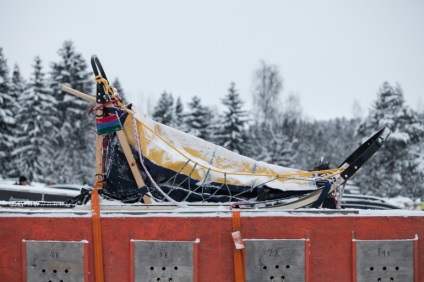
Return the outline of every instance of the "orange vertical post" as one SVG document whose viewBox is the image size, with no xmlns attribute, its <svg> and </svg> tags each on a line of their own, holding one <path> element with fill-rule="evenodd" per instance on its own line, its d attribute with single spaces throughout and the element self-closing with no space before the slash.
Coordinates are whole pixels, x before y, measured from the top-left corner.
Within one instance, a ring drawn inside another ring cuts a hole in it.
<svg viewBox="0 0 424 282">
<path fill-rule="evenodd" d="M 98 187 L 94 187 L 92 191 L 91 199 L 92 207 L 92 214 L 93 236 L 94 262 L 95 268 L 95 282 L 104 282 L 103 262 L 102 241 L 100 214 L 99 198 L 98 193 Z"/>
<path fill-rule="evenodd" d="M 242 249 L 236 249 L 236 247 L 234 247 L 234 260 L 235 280 L 237 282 L 245 282 L 245 277 L 244 266 Z M 240 231 L 241 227 L 240 215 L 240 211 L 233 211 L 232 214 L 233 232 L 238 231 Z"/>
</svg>

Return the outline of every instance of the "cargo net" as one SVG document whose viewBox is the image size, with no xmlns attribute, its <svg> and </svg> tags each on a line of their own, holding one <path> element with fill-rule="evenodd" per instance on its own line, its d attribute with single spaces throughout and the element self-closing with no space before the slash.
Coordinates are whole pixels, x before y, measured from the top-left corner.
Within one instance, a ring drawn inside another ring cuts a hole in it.
<svg viewBox="0 0 424 282">
<path fill-rule="evenodd" d="M 139 168 L 147 189 L 138 187 L 119 142 L 116 133 L 109 134 L 106 157 L 105 172 L 106 186 L 103 190 L 103 195 L 115 199 L 128 203 L 138 202 L 146 192 L 156 203 L 171 202 L 178 205 L 185 202 L 216 203 L 255 203 L 276 200 L 290 201 L 296 198 L 302 198 L 313 192 L 324 188 L 326 182 L 333 177 L 340 174 L 341 169 L 326 169 L 312 172 L 295 170 L 291 173 L 278 174 L 274 173 L 250 173 L 220 170 L 195 161 L 188 157 L 155 130 L 150 126 L 137 118 L 130 110 L 126 110 L 129 114 L 126 121 L 134 136 L 135 144 L 132 144 L 131 149 Z M 177 169 L 172 169 L 159 165 L 143 155 L 139 132 L 141 127 L 144 134 L 148 133 L 161 143 L 162 148 L 180 157 L 181 166 Z M 248 186 L 233 181 L 238 177 L 250 177 L 254 179 Z M 199 179 L 199 170 L 204 172 Z M 285 189 L 286 182 L 289 188 Z"/>
</svg>

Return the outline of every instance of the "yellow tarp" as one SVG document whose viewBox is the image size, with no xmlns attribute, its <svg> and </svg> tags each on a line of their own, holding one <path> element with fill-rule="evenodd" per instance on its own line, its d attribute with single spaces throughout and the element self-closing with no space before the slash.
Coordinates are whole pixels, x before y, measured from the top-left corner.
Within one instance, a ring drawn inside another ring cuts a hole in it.
<svg viewBox="0 0 424 282">
<path fill-rule="evenodd" d="M 317 189 L 311 172 L 273 165 L 261 161 L 257 161 L 230 151 L 222 147 L 191 135 L 154 121 L 144 114 L 137 113 L 133 109 L 134 115 L 130 114 L 124 123 L 124 131 L 131 146 L 137 146 L 136 135 L 139 135 L 140 146 L 143 156 L 157 165 L 188 176 L 202 183 L 225 183 L 229 185 L 256 187 L 265 183 L 269 187 L 285 191 L 294 190 L 298 191 Z M 135 131 L 133 115 L 136 121 L 137 129 Z"/>
</svg>

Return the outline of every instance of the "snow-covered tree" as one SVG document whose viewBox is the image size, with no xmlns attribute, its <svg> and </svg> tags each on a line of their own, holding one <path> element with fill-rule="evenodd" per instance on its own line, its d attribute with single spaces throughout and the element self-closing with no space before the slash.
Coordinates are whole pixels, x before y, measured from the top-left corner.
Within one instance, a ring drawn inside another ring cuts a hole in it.
<svg viewBox="0 0 424 282">
<path fill-rule="evenodd" d="M 23 121 L 18 118 L 22 108 L 20 103 L 23 96 L 29 97 L 29 94 L 25 92 L 29 91 L 28 86 L 25 80 L 22 76 L 18 65 L 15 65 L 13 70 L 11 82 L 10 95 L 14 101 L 13 108 L 11 109 L 14 115 L 16 123 L 13 132 L 12 136 L 14 136 L 13 141 L 13 151 L 20 146 L 18 137 L 24 135 L 24 132 L 22 132 L 22 125 Z M 19 165 L 20 165 L 20 161 L 17 158 L 13 157 L 9 163 L 8 174 L 12 177 L 18 177 L 21 173 Z"/>
<path fill-rule="evenodd" d="M 14 144 L 14 139 L 13 132 L 15 125 L 15 120 L 13 110 L 13 105 L 15 102 L 10 94 L 10 90 L 11 86 L 10 84 L 9 69 L 7 65 L 7 61 L 4 56 L 3 52 L 3 48 L 0 47 L 0 175 L 7 176 L 9 168 L 8 165 L 11 160 L 11 156 L 10 152 L 12 151 Z"/>
<path fill-rule="evenodd" d="M 178 97 L 175 103 L 174 118 L 171 126 L 177 129 L 184 131 L 186 131 L 185 124 L 184 119 L 185 121 L 184 108 L 184 107 L 180 97 Z"/>
<path fill-rule="evenodd" d="M 222 100 L 222 103 L 227 107 L 220 119 L 219 126 L 216 138 L 218 144 L 230 150 L 238 153 L 243 154 L 244 150 L 246 136 L 245 135 L 245 126 L 247 121 L 247 117 L 248 113 L 242 108 L 244 103 L 240 98 L 239 94 L 235 88 L 235 82 L 231 83 L 231 84 L 227 94 Z"/>
<path fill-rule="evenodd" d="M 186 124 L 188 128 L 188 133 L 208 141 L 210 140 L 210 132 L 209 128 L 211 123 L 210 122 L 213 116 L 209 108 L 203 106 L 199 97 L 194 96 L 191 101 L 188 105 L 190 110 L 186 116 Z"/>
<path fill-rule="evenodd" d="M 293 147 L 293 143 L 289 140 L 287 136 L 283 134 L 282 130 L 277 128 L 269 128 L 265 130 L 259 129 L 258 127 L 252 126 L 248 133 L 250 137 L 247 144 L 248 148 L 246 155 L 255 159 L 259 161 L 263 161 L 269 163 L 277 165 L 289 167 L 293 166 L 297 154 Z"/>
<path fill-rule="evenodd" d="M 56 110 L 56 102 L 49 89 L 47 84 L 40 57 L 35 57 L 34 68 L 30 81 L 29 90 L 24 90 L 19 97 L 20 110 L 17 114 L 16 118 L 20 133 L 17 137 L 17 146 L 12 153 L 15 159 L 18 160 L 18 166 L 20 174 L 26 175 L 31 181 L 45 181 L 45 178 L 52 173 L 52 159 L 54 147 L 52 145 L 52 138 L 58 130 L 55 126 L 59 120 L 54 114 Z"/>
<path fill-rule="evenodd" d="M 95 151 L 94 146 L 94 138 L 90 134 L 92 119 L 87 117 L 87 112 L 92 105 L 88 102 L 84 100 L 68 94 L 63 93 L 60 89 L 61 85 L 66 85 L 82 92 L 90 94 L 92 90 L 93 82 L 93 77 L 87 68 L 87 64 L 80 53 L 76 53 L 73 41 L 65 41 L 62 47 L 58 52 L 61 61 L 52 64 L 51 77 L 51 87 L 53 91 L 53 96 L 58 100 L 58 106 L 60 122 L 57 126 L 59 129 L 57 136 L 59 142 L 56 148 L 56 155 L 54 159 L 58 170 L 56 175 L 52 176 L 56 181 L 65 182 L 88 182 L 94 178 L 94 155 Z"/>
<path fill-rule="evenodd" d="M 424 160 L 421 149 L 424 138 L 424 126 L 417 113 L 404 104 L 403 91 L 399 85 L 392 87 L 388 82 L 384 82 L 377 95 L 377 99 L 371 109 L 368 117 L 359 127 L 357 133 L 359 137 L 367 137 L 383 127 L 387 126 L 392 132 L 389 139 L 380 151 L 370 160 L 370 164 L 366 166 L 367 174 L 360 174 L 360 185 L 367 191 L 373 192 L 379 195 L 395 196 L 400 194 L 405 196 L 416 197 L 421 196 L 424 191 L 423 177 L 424 173 L 422 169 Z"/>
<path fill-rule="evenodd" d="M 173 121 L 174 115 L 174 100 L 171 93 L 169 93 L 163 92 L 157 104 L 154 109 L 152 117 L 156 121 L 166 125 L 171 125 Z"/>
</svg>

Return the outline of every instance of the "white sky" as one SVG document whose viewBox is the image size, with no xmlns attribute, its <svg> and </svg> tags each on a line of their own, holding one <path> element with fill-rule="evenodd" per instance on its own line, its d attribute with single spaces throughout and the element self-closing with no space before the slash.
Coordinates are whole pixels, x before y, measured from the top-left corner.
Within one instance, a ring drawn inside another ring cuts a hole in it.
<svg viewBox="0 0 424 282">
<path fill-rule="evenodd" d="M 424 0 L 327 0 L 288 1 L 266 0 L 257 1 L 243 0 L 236 1 L 226 0 L 200 1 L 192 0 L 118 1 L 0 0 L 0 45 L 11 69 L 16 62 L 25 77 L 29 77 L 35 55 L 43 60 L 46 72 L 50 62 L 59 60 L 57 52 L 65 40 L 72 40 L 80 53 L 88 60 L 93 53 L 98 55 L 110 79 L 119 78 L 128 96 L 137 104 L 153 101 L 165 90 L 171 92 L 174 97 L 180 96 L 185 104 L 195 95 L 199 96 L 205 105 L 221 105 L 221 100 L 233 80 L 246 103 L 246 109 L 251 107 L 252 77 L 261 60 L 278 65 L 284 80 L 283 101 L 290 92 L 300 95 L 303 110 L 310 118 L 325 119 L 344 116 L 351 117 L 353 101 L 358 99 L 365 112 L 370 106 L 385 79 L 393 85 L 397 82 L 402 86 L 407 104 L 416 109 L 423 110 L 424 90 Z"/>
</svg>

